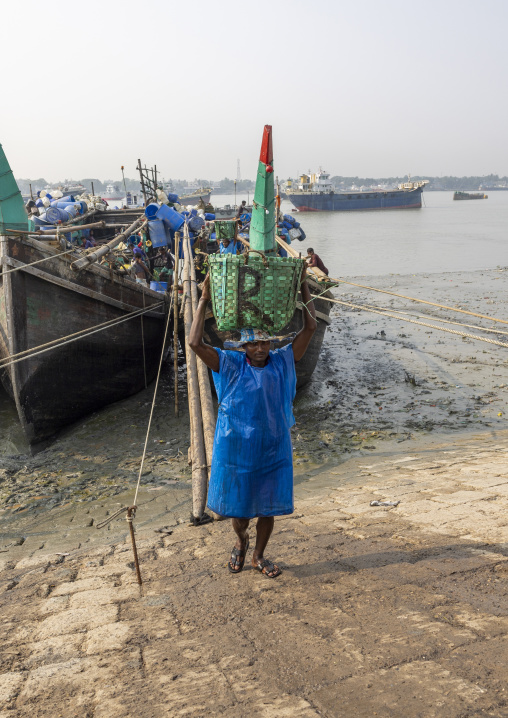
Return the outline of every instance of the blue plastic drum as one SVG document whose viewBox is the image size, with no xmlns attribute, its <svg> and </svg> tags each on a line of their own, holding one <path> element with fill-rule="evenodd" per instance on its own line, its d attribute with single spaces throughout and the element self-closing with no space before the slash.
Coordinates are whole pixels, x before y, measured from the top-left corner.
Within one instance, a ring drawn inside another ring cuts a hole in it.
<svg viewBox="0 0 508 718">
<path fill-rule="evenodd" d="M 155 217 L 160 207 L 159 204 L 155 203 L 150 203 L 145 209 L 145 215 L 149 220 Z"/>
<path fill-rule="evenodd" d="M 163 205 L 158 208 L 158 210 L 156 214 L 156 218 L 163 221 L 166 227 L 173 231 L 178 231 L 183 225 L 185 220 L 184 217 L 173 208 L 166 205 Z M 146 215 L 146 209 L 145 212 Z"/>
<path fill-rule="evenodd" d="M 150 239 L 153 247 L 158 248 L 156 247 L 167 246 L 168 242 L 167 230 L 162 220 L 154 219 L 148 220 L 148 227 Z"/>
</svg>

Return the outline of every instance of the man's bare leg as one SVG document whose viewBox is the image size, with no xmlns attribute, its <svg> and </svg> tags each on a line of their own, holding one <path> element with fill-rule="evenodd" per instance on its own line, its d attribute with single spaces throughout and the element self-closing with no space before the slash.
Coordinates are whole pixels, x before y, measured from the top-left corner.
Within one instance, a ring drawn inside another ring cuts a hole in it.
<svg viewBox="0 0 508 718">
<path fill-rule="evenodd" d="M 264 552 L 274 527 L 274 517 L 259 517 L 257 520 L 256 532 L 256 545 L 253 552 L 252 565 L 257 568 L 260 562 L 264 561 Z M 270 577 L 275 577 L 281 573 L 281 569 L 276 565 L 272 563 L 272 570 L 263 569 L 263 573 Z"/>
<path fill-rule="evenodd" d="M 240 550 L 244 550 L 247 538 L 247 530 L 251 519 L 243 519 L 233 518 L 232 521 L 233 528 L 238 538 L 235 546 Z"/>
<path fill-rule="evenodd" d="M 232 518 L 232 525 L 237 536 L 237 540 L 234 547 L 237 551 L 233 550 L 229 563 L 229 570 L 234 573 L 239 573 L 243 567 L 245 559 L 245 555 L 248 545 L 248 535 L 247 531 L 250 521 L 249 519 L 244 519 Z M 241 555 L 237 554 L 242 551 Z"/>
</svg>

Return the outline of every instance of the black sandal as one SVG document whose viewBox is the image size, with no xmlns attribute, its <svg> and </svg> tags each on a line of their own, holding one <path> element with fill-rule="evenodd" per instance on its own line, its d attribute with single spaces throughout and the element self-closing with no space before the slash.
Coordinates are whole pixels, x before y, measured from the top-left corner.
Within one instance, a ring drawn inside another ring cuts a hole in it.
<svg viewBox="0 0 508 718">
<path fill-rule="evenodd" d="M 230 559 L 228 562 L 228 569 L 231 573 L 236 574 L 240 573 L 243 570 L 245 562 L 246 554 L 249 547 L 249 537 L 247 534 L 246 544 L 243 550 L 233 547 Z M 234 566 L 238 566 L 238 568 L 234 568 Z"/>
<path fill-rule="evenodd" d="M 271 562 L 267 559 L 263 559 L 258 561 L 255 568 L 260 572 L 267 577 L 271 579 L 281 575 L 282 571 L 279 567 L 277 567 Z M 273 572 L 276 570 L 274 574 Z"/>
</svg>

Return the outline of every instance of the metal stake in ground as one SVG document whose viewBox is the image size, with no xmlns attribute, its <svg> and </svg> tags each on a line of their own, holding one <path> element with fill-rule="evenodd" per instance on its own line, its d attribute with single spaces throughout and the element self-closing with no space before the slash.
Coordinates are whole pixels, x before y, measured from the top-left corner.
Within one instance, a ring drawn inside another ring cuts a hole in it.
<svg viewBox="0 0 508 718">
<path fill-rule="evenodd" d="M 134 532 L 133 521 L 137 507 L 138 506 L 133 505 L 127 509 L 126 519 L 129 524 L 129 527 L 134 558 L 136 572 L 138 584 L 142 586 L 142 581 L 141 577 L 139 564 Z"/>
</svg>

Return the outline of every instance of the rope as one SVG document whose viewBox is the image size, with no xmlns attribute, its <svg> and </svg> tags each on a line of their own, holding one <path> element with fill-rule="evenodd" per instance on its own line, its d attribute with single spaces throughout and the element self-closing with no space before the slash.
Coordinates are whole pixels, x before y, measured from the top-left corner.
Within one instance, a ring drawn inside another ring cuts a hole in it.
<svg viewBox="0 0 508 718">
<path fill-rule="evenodd" d="M 126 511 L 127 511 L 129 507 L 125 506 L 118 510 L 113 514 L 103 521 L 95 525 L 96 529 L 100 529 L 107 525 L 121 514 Z"/>
<path fill-rule="evenodd" d="M 10 365 L 38 355 L 72 342 L 87 337 L 128 320 L 153 309 L 162 306 L 164 302 L 158 302 L 145 309 L 137 310 L 119 319 L 111 320 L 100 325 L 95 325 L 99 328 L 92 327 L 70 335 L 24 351 L 17 354 L 11 355 L 0 361 L 0 370 Z M 12 359 L 12 361 L 5 361 Z"/>
<path fill-rule="evenodd" d="M 502 342 L 492 339 L 486 337 L 482 337 L 472 334 L 442 327 L 427 323 L 401 317 L 387 311 L 374 309 L 335 299 L 323 297 L 323 300 L 356 309 L 363 310 L 383 316 L 388 316 L 397 319 L 397 320 L 428 327 L 434 329 L 457 335 L 462 337 L 466 337 L 508 348 L 508 343 Z M 304 306 L 309 310 L 305 303 L 301 305 Z"/>
<path fill-rule="evenodd" d="M 346 281 L 339 279 L 330 279 L 329 281 L 346 284 L 366 289 L 373 291 L 390 295 L 416 302 L 422 303 L 451 311 L 458 312 L 485 319 L 490 321 L 508 324 L 508 320 L 504 320 L 490 317 L 485 315 L 473 312 L 428 301 L 411 297 L 386 290 L 377 289 L 369 286 Z"/>
<path fill-rule="evenodd" d="M 433 316 L 416 314 L 390 308 L 381 307 L 377 307 L 374 305 L 364 304 L 366 305 L 360 305 L 369 308 L 378 309 L 384 312 L 392 311 L 393 313 L 411 316 L 421 319 L 432 319 L 439 322 L 461 326 L 486 332 L 504 335 L 508 336 L 508 332 L 502 330 L 491 328 L 487 328 L 475 325 L 471 325 L 463 323 L 457 321 L 449 320 Z M 405 321 L 402 317 L 401 321 Z"/>
<path fill-rule="evenodd" d="M 145 388 L 147 388 L 147 382 L 146 365 L 145 344 L 144 335 L 144 331 L 143 314 L 141 314 L 141 335 L 142 339 L 143 359 L 144 378 Z M 145 299 L 144 286 L 143 289 L 143 309 L 145 306 Z"/>
<path fill-rule="evenodd" d="M 4 269 L 2 272 L 2 277 L 10 273 L 18 271 L 23 270 L 27 267 L 32 266 L 36 264 L 60 257 L 64 255 L 70 254 L 76 250 L 76 248 L 54 255 L 51 255 L 42 259 L 26 264 L 23 264 L 22 266 L 7 270 Z"/>
<path fill-rule="evenodd" d="M 171 297 L 167 320 L 162 347 L 156 382 L 150 414 L 143 452 L 133 505 L 136 506 L 137 499 L 146 453 L 147 446 L 155 404 L 162 365 L 167 336 L 171 314 L 171 310 L 173 302 L 173 293 Z"/>
<path fill-rule="evenodd" d="M 508 320 L 497 319 L 484 315 L 457 308 L 407 296 L 386 290 L 379 289 L 365 285 L 346 281 L 341 279 L 335 279 L 319 275 L 313 271 L 318 281 L 324 278 L 327 282 L 339 284 L 340 283 L 358 287 L 377 292 L 394 296 L 412 301 L 426 304 L 451 311 L 462 313 L 495 322 L 508 324 Z M 279 245 L 283 247 L 290 254 L 295 257 L 299 254 L 292 247 L 284 242 L 280 237 L 276 236 L 275 238 Z"/>
</svg>

